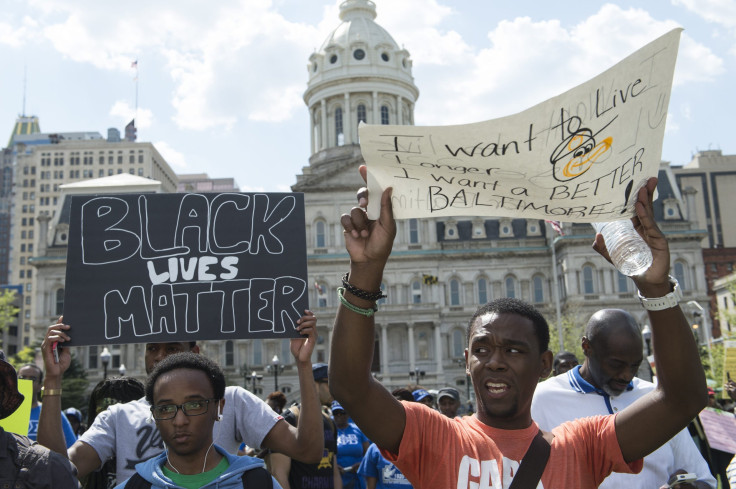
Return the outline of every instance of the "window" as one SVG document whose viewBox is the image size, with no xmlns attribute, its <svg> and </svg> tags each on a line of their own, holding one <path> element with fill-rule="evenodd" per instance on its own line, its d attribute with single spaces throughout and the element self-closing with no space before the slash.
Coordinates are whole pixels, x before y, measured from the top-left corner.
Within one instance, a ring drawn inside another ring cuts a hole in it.
<svg viewBox="0 0 736 489">
<path fill-rule="evenodd" d="M 55 311 L 55 316 L 59 316 L 63 314 L 64 297 L 65 289 L 60 287 L 56 292 Z"/>
<path fill-rule="evenodd" d="M 539 276 L 535 276 L 533 279 L 533 294 L 534 302 L 539 303 L 544 302 L 543 279 Z"/>
<path fill-rule="evenodd" d="M 629 281 L 627 276 L 619 272 L 618 271 L 617 278 L 618 292 L 620 293 L 624 293 L 629 292 Z"/>
<path fill-rule="evenodd" d="M 383 297 L 377 301 L 377 304 L 380 305 L 387 304 L 387 297 Z M 380 288 L 380 290 L 386 293 L 386 286 L 382 281 Z"/>
<path fill-rule="evenodd" d="M 682 291 L 687 290 L 688 288 L 686 272 L 686 268 L 684 264 L 678 261 L 679 262 L 675 262 L 673 270 L 674 272 L 674 277 L 678 282 Z"/>
<path fill-rule="evenodd" d="M 252 343 L 253 351 L 253 365 L 263 365 L 262 354 L 262 339 L 254 339 Z"/>
<path fill-rule="evenodd" d="M 234 365 L 234 345 L 232 340 L 228 340 L 225 344 L 225 365 L 230 366 Z M 131 154 L 131 158 L 133 157 Z"/>
<path fill-rule="evenodd" d="M 583 267 L 583 294 L 594 294 L 593 272 L 593 268 L 587 265 Z"/>
<path fill-rule="evenodd" d="M 98 369 L 98 347 L 93 345 L 88 347 L 88 369 Z"/>
<path fill-rule="evenodd" d="M 487 280 L 484 278 L 480 278 L 477 283 L 478 289 L 478 303 L 481 305 L 485 304 L 489 302 L 488 297 L 488 293 Z"/>
<path fill-rule="evenodd" d="M 506 297 L 511 298 L 516 298 L 515 281 L 513 277 L 507 277 L 505 280 L 505 289 Z"/>
<path fill-rule="evenodd" d="M 415 244 L 419 243 L 419 228 L 418 219 L 409 219 L 409 244 Z"/>
<path fill-rule="evenodd" d="M 365 122 L 367 121 L 366 116 L 366 108 L 364 104 L 359 104 L 357 108 L 357 116 L 358 124 L 361 122 Z"/>
<path fill-rule="evenodd" d="M 460 282 L 456 279 L 452 279 L 450 282 L 450 305 L 455 306 L 460 305 Z"/>
<path fill-rule="evenodd" d="M 386 105 L 382 106 L 380 110 L 381 114 L 381 124 L 384 125 L 388 125 L 389 123 L 389 109 Z"/>
<path fill-rule="evenodd" d="M 412 293 L 412 303 L 417 304 L 421 303 L 421 297 L 422 293 L 421 290 L 421 286 L 420 281 L 417 280 L 413 281 L 411 285 Z"/>
<path fill-rule="evenodd" d="M 452 333 L 452 358 L 464 358 L 465 342 L 465 336 L 463 330 L 459 329 L 454 329 Z"/>
<path fill-rule="evenodd" d="M 322 248 L 326 247 L 326 242 L 325 227 L 326 225 L 324 221 L 319 220 L 315 224 L 315 247 Z"/>
<path fill-rule="evenodd" d="M 336 143 L 339 147 L 344 144 L 343 123 L 343 117 L 342 108 L 338 107 L 335 111 L 335 130 Z"/>
</svg>

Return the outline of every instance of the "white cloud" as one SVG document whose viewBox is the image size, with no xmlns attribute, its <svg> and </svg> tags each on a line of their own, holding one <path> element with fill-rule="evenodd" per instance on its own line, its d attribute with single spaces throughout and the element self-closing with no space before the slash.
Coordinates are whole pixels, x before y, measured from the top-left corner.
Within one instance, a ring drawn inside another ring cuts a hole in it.
<svg viewBox="0 0 736 489">
<path fill-rule="evenodd" d="M 153 112 L 149 109 L 139 107 L 136 114 L 135 108 L 130 106 L 129 102 L 119 100 L 114 103 L 109 112 L 110 115 L 120 118 L 123 124 L 127 124 L 131 119 L 135 118 L 135 124 L 138 129 L 143 129 L 150 128 L 153 123 Z"/>
<path fill-rule="evenodd" d="M 174 149 L 165 141 L 160 141 L 153 143 L 154 146 L 176 173 L 180 173 L 188 169 L 188 166 L 184 154 Z"/>
<path fill-rule="evenodd" d="M 469 68 L 459 66 L 450 73 L 446 69 L 439 73 L 427 66 L 415 62 L 415 76 L 421 80 L 424 99 L 417 105 L 417 121 L 422 124 L 468 123 L 516 113 L 576 86 L 599 74 L 646 44 L 677 26 L 673 21 L 662 21 L 652 18 L 644 9 L 625 9 L 607 3 L 594 14 L 571 27 L 566 27 L 558 20 L 535 21 L 526 16 L 502 21 L 488 35 L 489 44 L 474 53 Z M 710 49 L 683 35 L 674 84 L 683 84 L 695 81 L 708 81 L 723 73 L 723 62 Z"/>
<path fill-rule="evenodd" d="M 728 28 L 736 28 L 736 1 L 732 0 L 672 0 L 672 5 L 680 5 L 709 22 L 721 25 Z"/>
</svg>

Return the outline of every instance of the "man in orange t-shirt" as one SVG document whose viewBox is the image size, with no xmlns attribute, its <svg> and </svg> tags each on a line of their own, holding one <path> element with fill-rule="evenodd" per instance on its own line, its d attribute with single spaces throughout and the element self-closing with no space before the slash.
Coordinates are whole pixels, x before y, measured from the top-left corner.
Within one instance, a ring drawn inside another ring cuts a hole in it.
<svg viewBox="0 0 736 489">
<path fill-rule="evenodd" d="M 531 400 L 538 381 L 550 375 L 553 354 L 548 350 L 549 332 L 547 323 L 535 308 L 519 300 L 505 299 L 483 306 L 475 313 L 468 326 L 468 346 L 465 352 L 466 368 L 473 381 L 478 410 L 473 417 L 449 419 L 422 406 L 397 401 L 371 374 L 374 339 L 374 315 L 385 268 L 396 232 L 389 187 L 382 193 L 380 217 L 374 221 L 368 219 L 363 207 L 368 203 L 364 189 L 358 192 L 360 206 L 340 218 L 350 259 L 350 271 L 338 293 L 341 302 L 336 318 L 331 349 L 330 387 L 334 397 L 346 408 L 362 431 L 382 449 L 383 455 L 394 463 L 416 488 L 508 487 L 538 428 L 531 418 Z M 632 277 L 638 288 L 643 306 L 648 310 L 659 376 L 657 389 L 614 416 L 589 418 L 566 423 L 543 435 L 551 445 L 551 453 L 541 480 L 541 487 L 593 488 L 612 471 L 640 471 L 642 458 L 680 431 L 707 403 L 705 377 L 691 329 L 679 306 L 679 286 L 668 275 L 670 260 L 668 243 L 656 224 L 651 200 L 658 180 L 652 177 L 636 194 L 634 225 L 652 250 L 653 264 L 641 275 Z M 593 248 L 610 261 L 602 235 L 597 234 Z M 360 167 L 364 180 L 367 169 Z"/>
</svg>

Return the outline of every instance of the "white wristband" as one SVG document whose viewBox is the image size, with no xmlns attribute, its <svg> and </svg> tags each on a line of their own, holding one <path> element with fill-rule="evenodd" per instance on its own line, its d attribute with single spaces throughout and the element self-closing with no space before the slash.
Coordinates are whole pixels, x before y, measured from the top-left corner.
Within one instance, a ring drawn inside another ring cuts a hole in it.
<svg viewBox="0 0 736 489">
<path fill-rule="evenodd" d="M 658 311 L 668 309 L 677 306 L 682 298 L 682 293 L 679 284 L 675 278 L 669 275 L 669 280 L 673 287 L 673 290 L 665 296 L 657 298 L 646 298 L 642 296 L 640 292 L 637 292 L 639 300 L 644 308 L 649 311 Z"/>
</svg>

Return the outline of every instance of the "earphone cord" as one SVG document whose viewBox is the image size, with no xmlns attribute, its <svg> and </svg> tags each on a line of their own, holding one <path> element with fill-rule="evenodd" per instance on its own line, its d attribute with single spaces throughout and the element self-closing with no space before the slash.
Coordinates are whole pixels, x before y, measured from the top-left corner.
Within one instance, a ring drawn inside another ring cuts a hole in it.
<svg viewBox="0 0 736 489">
<path fill-rule="evenodd" d="M 201 473 L 205 472 L 206 465 L 206 461 L 210 450 L 213 446 L 214 444 L 214 440 L 210 446 L 209 446 L 204 458 L 204 461 Z M 180 472 L 173 464 L 168 457 L 168 448 L 166 451 L 166 456 L 167 462 L 177 474 L 180 474 Z"/>
</svg>

